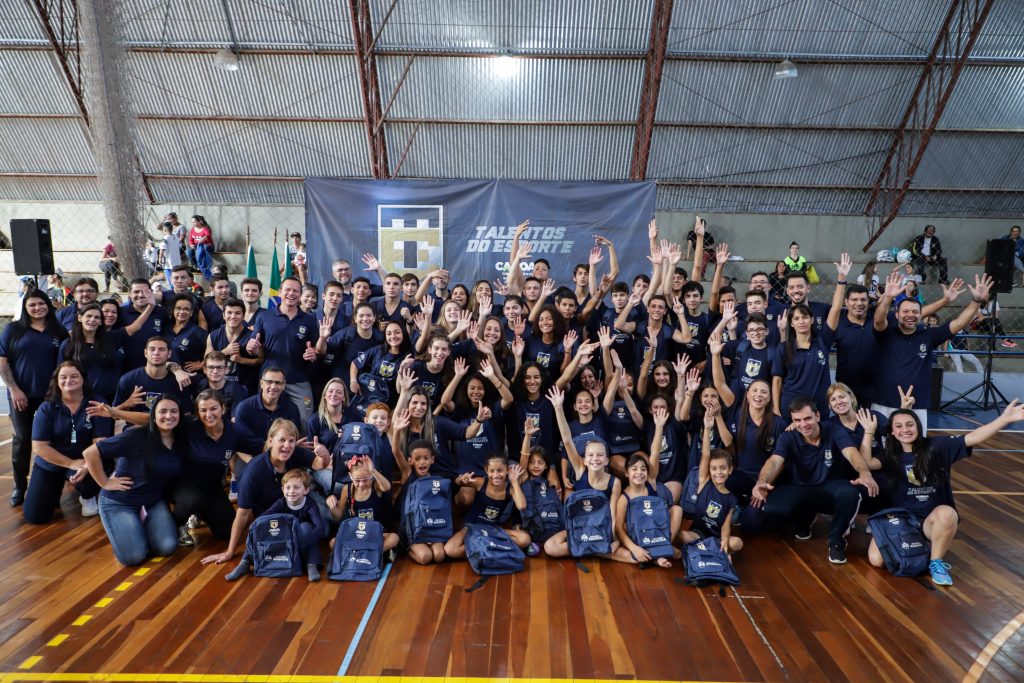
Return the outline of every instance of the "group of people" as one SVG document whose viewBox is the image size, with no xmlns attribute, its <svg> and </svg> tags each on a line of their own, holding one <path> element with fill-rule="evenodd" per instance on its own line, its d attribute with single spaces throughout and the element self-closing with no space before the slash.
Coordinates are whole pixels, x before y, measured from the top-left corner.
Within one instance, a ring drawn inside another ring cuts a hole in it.
<svg viewBox="0 0 1024 683">
<path fill-rule="evenodd" d="M 1024 419 L 1024 407 L 1014 401 L 997 420 L 960 437 L 927 437 L 932 353 L 964 328 L 988 298 L 992 280 L 980 275 L 970 286 L 955 278 L 929 306 L 904 293 L 902 272 L 887 274 L 873 298 L 867 285 L 848 282 L 853 262 L 843 253 L 835 263 L 835 286 L 826 300 L 817 300 L 804 268 L 784 274 L 785 305 L 772 296 L 772 276 L 756 271 L 742 289 L 724 283 L 729 244 L 715 245 L 705 289 L 705 221 L 695 220 L 691 272 L 682 265 L 684 248 L 661 238 L 653 220 L 648 228 L 650 266 L 624 280 L 613 241 L 596 235 L 587 263 L 575 264 L 565 285 L 556 284 L 549 261 L 533 257 L 524 222 L 515 232 L 505 279 L 459 284 L 441 267 L 425 276 L 385 271 L 373 254 L 364 255 L 361 273 L 342 258 L 314 294 L 295 277 L 283 280 L 277 307 L 261 307 L 262 282 L 243 278 L 235 298 L 227 276 L 210 274 L 210 296 L 196 297 L 187 265 L 172 266 L 167 275 L 171 288 L 156 297 L 147 279 L 132 280 L 127 303 L 98 299 L 98 283 L 87 277 L 74 284 L 74 303 L 58 312 L 43 291 L 24 296 L 21 317 L 0 334 L 0 374 L 10 391 L 14 429 L 12 505 L 22 505 L 27 523 L 47 523 L 70 485 L 81 498 L 83 515 L 99 514 L 117 559 L 127 566 L 195 544 L 193 529 L 200 523 L 228 546 L 201 562 L 226 563 L 239 556 L 252 520 L 270 512 L 296 515 L 310 579 L 320 578 L 321 547 L 335 524 L 351 516 L 377 520 L 386 527 L 385 545 L 422 564 L 466 557 L 464 529 L 441 541 L 419 542 L 402 533 L 403 496 L 419 478 L 449 480 L 452 512 L 463 522 L 500 525 L 527 554 L 569 555 L 565 528 L 525 523 L 538 505 L 561 502 L 574 491 L 595 490 L 607 497 L 614 536 L 608 559 L 670 566 L 671 557 L 654 557 L 628 530 L 629 500 L 658 495 L 668 506 L 673 546 L 711 537 L 731 556 L 744 547 L 740 537 L 791 529 L 800 540 L 812 538 L 817 513 L 829 514 L 828 559 L 846 563 L 846 538 L 857 515 L 897 505 L 918 516 L 931 543 L 931 577 L 938 585 L 952 584 L 946 555 L 958 522 L 949 467 L 1007 424 Z M 969 300 L 944 323 L 923 324 L 969 291 Z M 250 558 L 244 556 L 229 578 L 245 575 Z M 874 543 L 868 559 L 881 564 Z M 828 360 L 835 349 L 835 380 Z"/>
</svg>

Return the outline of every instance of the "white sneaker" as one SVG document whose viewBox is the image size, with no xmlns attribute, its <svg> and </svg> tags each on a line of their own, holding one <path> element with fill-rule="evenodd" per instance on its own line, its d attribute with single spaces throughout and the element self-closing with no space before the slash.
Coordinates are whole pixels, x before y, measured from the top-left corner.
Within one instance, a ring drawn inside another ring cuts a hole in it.
<svg viewBox="0 0 1024 683">
<path fill-rule="evenodd" d="M 81 513 L 83 517 L 91 517 L 99 515 L 98 501 L 98 497 L 84 498 L 80 497 L 81 509 Z"/>
</svg>

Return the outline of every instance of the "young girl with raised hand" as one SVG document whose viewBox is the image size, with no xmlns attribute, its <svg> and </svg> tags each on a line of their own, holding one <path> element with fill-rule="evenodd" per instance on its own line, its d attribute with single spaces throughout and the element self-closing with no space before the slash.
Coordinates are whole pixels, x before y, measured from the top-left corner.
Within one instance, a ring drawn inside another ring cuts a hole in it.
<svg viewBox="0 0 1024 683">
<path fill-rule="evenodd" d="M 471 473 L 460 475 L 454 482 L 460 486 L 473 488 L 477 491 L 463 520 L 464 525 L 487 524 L 502 527 L 516 545 L 525 550 L 527 555 L 534 556 L 540 552 L 539 546 L 531 541 L 530 534 L 518 528 L 513 528 L 511 524 L 519 522 L 519 514 L 526 509 L 526 499 L 520 486 L 521 468 L 517 463 L 510 464 L 504 456 L 492 455 L 486 462 L 486 478 L 474 478 Z M 455 560 L 466 557 L 465 540 L 468 529 L 464 526 L 444 546 L 445 555 Z"/>
<path fill-rule="evenodd" d="M 659 496 L 669 507 L 670 532 L 669 539 L 675 539 L 680 531 L 683 516 L 681 507 L 671 502 L 671 494 L 662 486 L 660 491 L 656 479 L 656 474 L 644 454 L 634 454 L 629 458 L 626 468 L 627 485 L 623 490 L 615 509 L 615 524 L 621 544 L 615 554 L 617 560 L 629 563 L 646 563 L 652 560 L 650 553 L 630 537 L 627 522 L 630 498 L 643 496 Z M 657 565 L 664 568 L 671 568 L 671 561 L 666 557 L 656 558 Z M 668 420 L 667 410 L 661 408 L 656 412 L 655 419 Z M 675 557 L 679 557 L 679 549 L 674 549 Z"/>
<path fill-rule="evenodd" d="M 574 491 L 590 489 L 602 492 L 609 499 L 609 510 L 615 510 L 622 490 L 620 481 L 608 472 L 609 456 L 607 445 L 599 441 L 591 441 L 587 443 L 582 458 L 573 443 L 570 430 L 563 410 L 564 392 L 557 387 L 552 387 L 546 395 L 553 407 L 566 454 L 572 466 L 575 477 Z M 544 545 L 545 553 L 553 557 L 564 557 L 570 555 L 567 532 L 562 531 L 548 539 Z M 614 559 L 615 550 L 620 546 L 618 540 L 612 540 L 610 559 Z M 613 537 L 616 537 L 613 518 Z"/>
<path fill-rule="evenodd" d="M 364 455 L 351 458 L 347 463 L 348 470 L 351 477 L 351 482 L 343 486 L 340 495 L 327 497 L 326 503 L 331 512 L 332 519 L 337 522 L 353 517 L 380 522 L 385 528 L 389 526 L 392 515 L 392 507 L 390 493 L 392 485 L 389 479 L 376 469 L 372 457 Z M 385 532 L 383 542 L 383 551 L 387 552 L 398 546 L 399 538 L 397 533 Z M 330 545 L 333 549 L 335 539 L 331 538 Z"/>
<path fill-rule="evenodd" d="M 679 537 L 685 543 L 711 537 L 720 538 L 722 551 L 731 555 L 744 547 L 740 538 L 731 535 L 731 513 L 736 504 L 736 497 L 726 489 L 726 482 L 733 469 L 731 453 L 723 449 L 711 447 L 712 434 L 717 416 L 715 409 L 706 411 L 703 422 L 702 444 L 695 519 L 689 530 L 680 531 Z"/>
<path fill-rule="evenodd" d="M 562 487 L 557 473 L 543 447 L 531 445 L 532 437 L 540 428 L 529 420 L 525 420 L 523 426 L 523 439 L 520 453 L 521 487 L 527 502 L 527 508 L 522 515 L 524 528 L 530 533 L 533 541 L 541 545 L 556 533 L 564 529 L 562 518 Z"/>
<path fill-rule="evenodd" d="M 997 419 L 966 434 L 957 436 L 925 437 L 918 416 L 910 408 L 901 408 L 890 414 L 883 463 L 890 485 L 890 500 L 893 507 L 906 509 L 921 520 L 923 533 L 931 542 L 931 560 L 929 566 L 932 582 L 941 586 L 953 585 L 948 563 L 943 560 L 958 529 L 959 515 L 955 507 L 951 483 L 951 468 L 954 463 L 971 455 L 971 449 L 996 435 L 1013 423 L 1024 421 L 1024 406 L 1015 398 Z M 868 549 L 868 560 L 876 567 L 884 566 L 884 560 L 873 538 Z"/>
</svg>

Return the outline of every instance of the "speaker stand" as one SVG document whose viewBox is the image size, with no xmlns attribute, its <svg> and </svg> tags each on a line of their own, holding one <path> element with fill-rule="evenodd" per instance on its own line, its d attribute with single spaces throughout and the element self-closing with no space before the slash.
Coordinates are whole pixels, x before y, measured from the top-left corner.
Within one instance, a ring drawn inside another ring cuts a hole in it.
<svg viewBox="0 0 1024 683">
<path fill-rule="evenodd" d="M 996 346 L 996 326 L 993 321 L 989 326 L 989 336 L 987 342 L 988 354 L 981 382 L 963 392 L 941 405 L 940 411 L 959 401 L 964 400 L 982 410 L 996 409 L 996 413 L 1000 412 L 1000 398 L 1004 407 L 1010 403 L 1007 399 L 993 382 L 992 377 L 994 354 Z M 997 302 L 998 292 L 993 291 L 991 295 L 990 308 L 991 313 L 990 318 L 995 319 L 997 308 Z M 969 398 L 969 395 L 980 389 L 982 390 L 981 396 L 976 400 Z"/>
</svg>

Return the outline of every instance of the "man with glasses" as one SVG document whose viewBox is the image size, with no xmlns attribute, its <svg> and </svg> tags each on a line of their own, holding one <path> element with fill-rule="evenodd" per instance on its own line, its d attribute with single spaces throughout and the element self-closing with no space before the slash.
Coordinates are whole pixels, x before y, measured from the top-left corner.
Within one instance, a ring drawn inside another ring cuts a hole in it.
<svg viewBox="0 0 1024 683">
<path fill-rule="evenodd" d="M 286 385 L 285 370 L 273 365 L 267 365 L 261 375 L 259 393 L 243 400 L 235 405 L 232 412 L 232 419 L 239 436 L 238 447 L 243 452 L 253 454 L 262 453 L 271 424 L 279 417 L 292 421 L 300 431 L 304 432 L 298 408 L 289 400 L 281 400 Z M 241 478 L 241 471 L 235 470 L 236 477 Z"/>
<path fill-rule="evenodd" d="M 64 327 L 70 331 L 77 317 L 80 308 L 92 303 L 96 303 L 98 292 L 98 283 L 94 278 L 83 277 L 76 282 L 73 288 L 74 302 L 70 305 L 63 308 L 57 311 L 57 318 L 59 323 Z"/>
<path fill-rule="evenodd" d="M 345 259 L 336 259 L 332 265 L 332 273 L 335 281 L 341 284 L 343 293 L 342 298 L 342 304 L 353 302 L 353 271 L 350 262 Z M 366 266 L 365 272 L 377 272 L 382 282 L 387 274 L 383 269 L 375 256 L 371 254 L 365 254 L 362 259 Z M 383 288 L 379 285 L 370 284 L 367 278 L 366 281 L 370 287 L 370 292 L 367 299 L 384 295 Z"/>
<path fill-rule="evenodd" d="M 242 383 L 235 381 L 228 381 L 227 375 L 228 363 L 228 357 L 219 351 L 213 351 L 206 354 L 203 364 L 204 377 L 198 383 L 197 394 L 208 388 L 218 391 L 225 398 L 225 414 L 230 414 L 234 406 L 240 403 L 248 397 L 248 392 Z"/>
<path fill-rule="evenodd" d="M 760 312 L 750 312 L 742 325 L 743 335 L 731 335 L 736 337 L 725 343 L 721 356 L 724 369 L 727 374 L 734 394 L 741 396 L 755 380 L 761 380 L 771 383 L 771 360 L 774 356 L 775 345 L 768 342 L 771 327 L 765 315 Z M 722 317 L 710 336 L 722 333 L 738 315 L 734 301 L 726 301 L 722 306 Z M 765 293 L 759 291 L 760 296 Z M 748 301 L 753 297 L 748 296 Z"/>
</svg>

